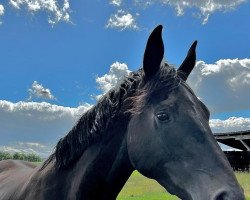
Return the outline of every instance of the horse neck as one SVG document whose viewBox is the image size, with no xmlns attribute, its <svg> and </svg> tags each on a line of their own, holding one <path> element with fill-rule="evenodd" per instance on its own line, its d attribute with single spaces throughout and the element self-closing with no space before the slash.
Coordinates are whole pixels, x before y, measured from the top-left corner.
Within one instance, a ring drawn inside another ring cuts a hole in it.
<svg viewBox="0 0 250 200">
<path fill-rule="evenodd" d="M 108 130 L 108 137 L 104 136 L 102 140 L 99 142 L 90 146 L 83 154 L 77 163 L 75 167 L 75 173 L 72 180 L 75 184 L 78 180 L 78 192 L 73 188 L 73 193 L 78 193 L 80 200 L 83 196 L 85 200 L 86 199 L 115 199 L 132 172 L 133 168 L 129 160 L 126 143 L 126 127 L 119 122 Z"/>
<path fill-rule="evenodd" d="M 132 172 L 133 168 L 130 163 L 127 152 L 126 143 L 124 139 L 118 134 L 109 141 L 103 141 L 102 143 L 91 146 L 86 151 L 82 156 L 77 164 L 78 171 L 81 173 L 82 178 L 79 182 L 79 186 L 80 196 L 86 199 L 100 199 L 115 199 Z M 78 180 L 79 174 L 76 173 L 73 181 Z"/>
<path fill-rule="evenodd" d="M 120 120 L 107 130 L 107 134 L 99 141 L 89 146 L 83 153 L 76 163 L 73 164 L 67 168 L 63 169 L 57 169 L 52 166 L 54 162 L 53 162 L 44 169 L 43 172 L 50 172 L 46 176 L 46 180 L 51 186 L 51 179 L 56 181 L 55 185 L 60 188 L 63 187 L 63 191 L 69 191 L 63 196 L 67 196 L 67 199 L 82 199 L 89 200 L 98 199 L 103 200 L 108 199 L 110 200 L 115 199 L 131 174 L 134 169 L 131 164 L 128 155 L 126 141 L 126 124 Z"/>
</svg>

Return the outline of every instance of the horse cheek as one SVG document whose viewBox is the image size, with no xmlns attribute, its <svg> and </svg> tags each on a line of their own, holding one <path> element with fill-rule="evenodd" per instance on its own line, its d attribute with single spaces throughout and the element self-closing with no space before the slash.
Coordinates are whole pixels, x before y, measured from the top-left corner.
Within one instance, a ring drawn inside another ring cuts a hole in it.
<svg viewBox="0 0 250 200">
<path fill-rule="evenodd" d="M 161 148 L 161 140 L 160 135 L 155 135 L 155 131 L 153 131 L 153 126 L 150 122 L 146 123 L 145 119 L 143 124 L 147 124 L 147 126 L 140 126 L 141 121 L 137 120 L 132 120 L 129 126 L 127 142 L 128 152 L 130 160 L 135 169 L 145 176 L 149 177 L 150 178 L 155 178 L 156 175 L 152 172 L 157 171 L 159 170 L 155 170 L 160 167 L 159 163 L 162 161 L 158 158 L 163 158 L 165 153 L 163 148 Z"/>
</svg>

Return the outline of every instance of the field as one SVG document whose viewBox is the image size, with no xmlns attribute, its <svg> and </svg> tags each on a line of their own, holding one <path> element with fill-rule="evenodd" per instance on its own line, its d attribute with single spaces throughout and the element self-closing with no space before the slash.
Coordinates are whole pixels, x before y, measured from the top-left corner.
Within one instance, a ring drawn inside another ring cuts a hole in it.
<svg viewBox="0 0 250 200">
<path fill-rule="evenodd" d="M 156 181 L 148 179 L 142 176 L 139 172 L 135 171 L 129 179 L 124 187 L 120 193 L 118 197 L 118 200 L 156 200 L 160 199 L 163 200 L 178 200 L 179 198 L 170 194 L 166 193 L 165 189 L 160 186 Z M 250 173 L 236 173 L 237 178 L 240 183 L 244 189 L 247 200 L 250 200 Z"/>
</svg>

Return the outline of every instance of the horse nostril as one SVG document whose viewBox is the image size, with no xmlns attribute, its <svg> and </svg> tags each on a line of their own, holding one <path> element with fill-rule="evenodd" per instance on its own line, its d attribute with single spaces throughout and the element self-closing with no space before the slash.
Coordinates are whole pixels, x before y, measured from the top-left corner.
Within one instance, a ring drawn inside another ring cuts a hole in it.
<svg viewBox="0 0 250 200">
<path fill-rule="evenodd" d="M 228 200 L 228 193 L 225 191 L 223 191 L 219 193 L 215 196 L 214 200 Z"/>
<path fill-rule="evenodd" d="M 230 191 L 222 191 L 218 192 L 213 200 L 246 200 L 245 196 L 244 198 L 244 193 L 240 192 L 233 192 L 229 190 Z"/>
</svg>

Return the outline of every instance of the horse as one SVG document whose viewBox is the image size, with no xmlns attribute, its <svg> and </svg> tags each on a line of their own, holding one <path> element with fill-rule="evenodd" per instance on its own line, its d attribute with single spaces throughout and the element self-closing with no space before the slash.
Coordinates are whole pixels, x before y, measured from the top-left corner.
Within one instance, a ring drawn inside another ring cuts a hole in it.
<svg viewBox="0 0 250 200">
<path fill-rule="evenodd" d="M 24 161 L 5 160 L 0 162 L 0 200 L 114 200 L 117 196 L 134 170 L 138 170 L 142 175 L 155 180 L 169 192 L 184 200 L 245 200 L 244 193 L 235 176 L 225 156 L 214 137 L 209 126 L 209 110 L 196 96 L 186 82 L 188 77 L 195 65 L 196 59 L 196 50 L 197 40 L 193 43 L 180 67 L 176 69 L 164 61 L 164 44 L 162 38 L 162 24 L 153 30 L 148 39 L 144 54 L 142 66 L 139 70 L 130 73 L 121 84 L 107 92 L 93 107 L 83 114 L 67 135 L 59 140 L 52 155 L 39 167 Z"/>
</svg>

